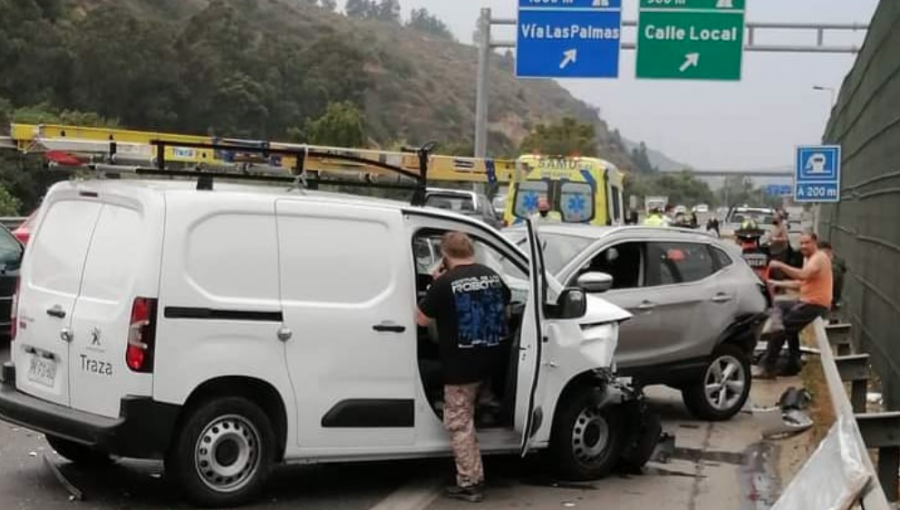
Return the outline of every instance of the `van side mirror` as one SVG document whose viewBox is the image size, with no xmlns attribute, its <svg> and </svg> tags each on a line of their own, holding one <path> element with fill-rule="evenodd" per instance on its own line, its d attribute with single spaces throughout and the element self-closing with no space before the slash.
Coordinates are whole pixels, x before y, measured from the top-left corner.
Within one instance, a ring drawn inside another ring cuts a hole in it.
<svg viewBox="0 0 900 510">
<path fill-rule="evenodd" d="M 576 288 L 566 288 L 560 295 L 556 305 L 549 306 L 548 315 L 556 319 L 576 319 L 584 317 L 587 312 L 587 295 L 582 289 Z"/>
<path fill-rule="evenodd" d="M 577 280 L 577 286 L 581 289 L 588 293 L 602 293 L 606 292 L 612 288 L 614 281 L 612 276 L 608 274 L 599 272 L 588 272 L 579 276 Z"/>
</svg>

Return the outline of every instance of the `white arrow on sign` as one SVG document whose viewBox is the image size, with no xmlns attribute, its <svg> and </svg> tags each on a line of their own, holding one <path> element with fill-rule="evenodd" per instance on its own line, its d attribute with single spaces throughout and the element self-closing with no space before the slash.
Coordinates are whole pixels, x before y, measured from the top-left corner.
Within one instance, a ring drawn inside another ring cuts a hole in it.
<svg viewBox="0 0 900 510">
<path fill-rule="evenodd" d="M 699 65 L 700 53 L 690 53 L 685 55 L 685 61 L 680 68 L 680 72 L 684 72 L 691 67 L 698 67 Z"/>
<path fill-rule="evenodd" d="M 577 49 L 572 49 L 564 52 L 564 57 L 559 67 L 561 70 L 566 68 L 571 64 L 577 62 Z"/>
</svg>

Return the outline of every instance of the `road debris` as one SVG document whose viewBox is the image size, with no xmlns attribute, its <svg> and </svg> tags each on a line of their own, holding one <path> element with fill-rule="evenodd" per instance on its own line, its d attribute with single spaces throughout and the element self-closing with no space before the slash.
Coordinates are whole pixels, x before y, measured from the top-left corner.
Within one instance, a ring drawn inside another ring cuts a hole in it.
<svg viewBox="0 0 900 510">
<path fill-rule="evenodd" d="M 72 484 L 62 473 L 56 464 L 52 462 L 46 454 L 42 454 L 43 464 L 53 473 L 56 478 L 69 494 L 69 501 L 84 501 L 84 496 L 83 492 Z"/>
</svg>

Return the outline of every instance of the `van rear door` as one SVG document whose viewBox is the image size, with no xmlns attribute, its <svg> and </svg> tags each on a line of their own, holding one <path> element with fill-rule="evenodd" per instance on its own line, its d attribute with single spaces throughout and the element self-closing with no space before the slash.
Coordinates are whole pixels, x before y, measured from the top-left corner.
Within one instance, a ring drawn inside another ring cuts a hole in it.
<svg viewBox="0 0 900 510">
<path fill-rule="evenodd" d="M 70 383 L 69 342 L 71 338 L 71 321 L 77 296 L 80 290 L 84 264 L 92 233 L 102 206 L 95 201 L 80 199 L 76 190 L 65 190 L 50 197 L 31 241 L 22 267 L 18 311 L 18 331 L 10 353 L 17 368 L 16 379 L 17 388 L 24 392 L 54 403 L 70 405 Z"/>
<path fill-rule="evenodd" d="M 126 365 L 126 352 L 133 308 L 137 298 L 154 300 L 158 295 L 159 260 L 161 256 L 162 214 L 152 214 L 162 208 L 150 205 L 155 195 L 146 195 L 141 201 L 101 192 L 98 199 L 104 202 L 94 230 L 84 266 L 81 289 L 77 298 L 70 328 L 73 336 L 70 346 L 70 378 L 71 406 L 76 409 L 110 417 L 118 417 L 122 396 L 148 396 L 152 394 L 152 353 L 139 372 Z"/>
</svg>

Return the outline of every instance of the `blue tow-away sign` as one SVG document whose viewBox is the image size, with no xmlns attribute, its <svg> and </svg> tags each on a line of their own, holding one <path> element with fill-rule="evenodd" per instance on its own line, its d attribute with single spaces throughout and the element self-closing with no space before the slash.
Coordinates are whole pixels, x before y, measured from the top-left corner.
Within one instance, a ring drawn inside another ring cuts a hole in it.
<svg viewBox="0 0 900 510">
<path fill-rule="evenodd" d="M 794 201 L 800 203 L 812 203 L 839 202 L 841 187 L 841 146 L 803 146 L 797 148 L 794 190 Z"/>
<path fill-rule="evenodd" d="M 621 16 L 622 0 L 519 0 L 519 7 L 517 31 L 517 76 L 522 78 L 618 78 L 621 34 Z"/>
</svg>

